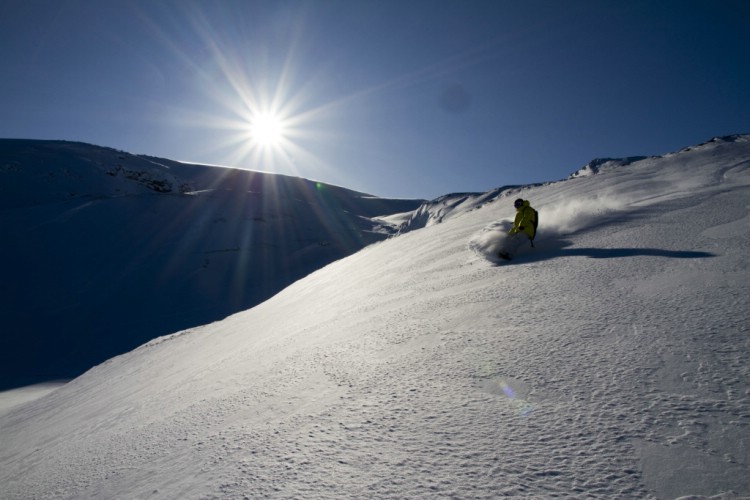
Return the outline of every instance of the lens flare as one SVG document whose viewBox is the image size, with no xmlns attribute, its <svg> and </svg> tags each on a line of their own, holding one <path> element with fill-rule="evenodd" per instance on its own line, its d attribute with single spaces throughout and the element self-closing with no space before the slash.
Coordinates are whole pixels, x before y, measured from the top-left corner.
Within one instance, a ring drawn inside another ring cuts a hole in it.
<svg viewBox="0 0 750 500">
<path fill-rule="evenodd" d="M 501 379 L 498 383 L 502 391 L 508 399 L 510 399 L 514 407 L 520 416 L 526 417 L 532 413 L 534 409 L 532 404 L 528 401 L 522 398 L 519 398 L 516 393 L 507 381 Z"/>
</svg>

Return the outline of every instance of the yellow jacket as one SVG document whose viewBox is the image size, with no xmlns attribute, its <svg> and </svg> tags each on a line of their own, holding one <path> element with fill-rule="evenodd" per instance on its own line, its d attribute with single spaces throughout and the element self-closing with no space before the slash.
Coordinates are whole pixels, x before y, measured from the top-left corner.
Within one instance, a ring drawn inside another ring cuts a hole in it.
<svg viewBox="0 0 750 500">
<path fill-rule="evenodd" d="M 529 200 L 524 200 L 523 205 L 517 209 L 513 227 L 508 234 L 515 234 L 521 232 L 523 232 L 527 234 L 529 238 L 533 240 L 535 236 L 536 230 L 537 215 L 535 210 L 530 205 Z"/>
</svg>

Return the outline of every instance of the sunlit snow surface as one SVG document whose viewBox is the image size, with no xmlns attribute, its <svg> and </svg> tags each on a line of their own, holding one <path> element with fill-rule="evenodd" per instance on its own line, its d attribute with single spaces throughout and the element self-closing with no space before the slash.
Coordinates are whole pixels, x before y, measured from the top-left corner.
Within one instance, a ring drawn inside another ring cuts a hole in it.
<svg viewBox="0 0 750 500">
<path fill-rule="evenodd" d="M 101 365 L 49 395 L 0 414 L 0 496 L 4 498 L 496 498 L 501 496 L 607 498 L 673 498 L 690 495 L 729 498 L 750 494 L 750 270 L 750 139 L 745 135 L 543 186 L 515 191 L 434 224 L 369 247 L 308 276 L 261 305 L 218 322 L 158 339 Z M 528 198 L 541 215 L 537 244 L 506 264 L 494 261 L 491 233 L 513 217 L 513 198 Z"/>
</svg>

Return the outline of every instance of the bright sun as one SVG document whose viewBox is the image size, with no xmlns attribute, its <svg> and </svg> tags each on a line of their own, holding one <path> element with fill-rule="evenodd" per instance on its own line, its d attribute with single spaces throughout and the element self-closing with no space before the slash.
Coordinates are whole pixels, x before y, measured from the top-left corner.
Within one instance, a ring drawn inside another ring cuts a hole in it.
<svg viewBox="0 0 750 500">
<path fill-rule="evenodd" d="M 250 124 L 250 132 L 252 140 L 261 147 L 274 147 L 279 145 L 284 137 L 284 123 L 282 119 L 275 115 L 270 113 L 258 114 L 253 118 Z"/>
</svg>

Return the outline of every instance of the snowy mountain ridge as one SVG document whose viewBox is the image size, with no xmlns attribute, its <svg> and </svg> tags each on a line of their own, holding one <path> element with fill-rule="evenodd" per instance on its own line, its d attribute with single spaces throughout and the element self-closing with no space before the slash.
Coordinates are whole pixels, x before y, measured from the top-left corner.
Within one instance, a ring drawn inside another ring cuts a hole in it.
<svg viewBox="0 0 750 500">
<path fill-rule="evenodd" d="M 289 284 L 324 265 L 395 233 L 395 229 L 378 217 L 415 209 L 423 200 L 389 200 L 302 178 L 229 168 L 189 164 L 80 143 L 64 141 L 0 140 L 0 225 L 10 244 L 0 246 L 0 259 L 13 263 L 3 280 L 0 320 L 7 328 L 0 351 L 0 390 L 30 382 L 72 377 L 113 356 L 126 352 L 153 338 L 220 319 L 261 302 Z"/>
<path fill-rule="evenodd" d="M 740 498 L 750 496 L 750 368 L 746 362 L 750 347 L 750 269 L 746 263 L 750 242 L 750 137 L 732 142 L 720 141 L 587 176 L 501 193 L 494 202 L 455 211 L 444 222 L 379 242 L 313 272 L 257 306 L 220 321 L 162 337 L 96 367 L 43 398 L 0 412 L 0 494 L 5 498 L 495 498 Z M 499 263 L 492 252 L 502 226 L 513 217 L 512 200 L 521 195 L 539 210 L 541 223 L 536 244 L 509 263 Z"/>
<path fill-rule="evenodd" d="M 486 203 L 492 202 L 503 193 L 519 187 L 517 186 L 506 186 L 483 193 L 456 193 L 444 195 L 433 200 L 424 203 L 410 215 L 409 219 L 399 229 L 400 234 L 441 223 L 453 216 L 460 215 L 468 211 L 480 208 Z"/>
<path fill-rule="evenodd" d="M 626 166 L 631 164 L 649 158 L 644 156 L 633 156 L 635 157 L 617 158 L 599 158 L 593 160 L 570 176 L 571 178 L 587 176 L 596 174 L 604 170 Z"/>
<path fill-rule="evenodd" d="M 485 204 L 493 202 L 502 195 L 511 195 L 524 189 L 544 185 L 542 184 L 521 186 L 504 186 L 481 193 L 454 193 L 441 196 L 433 200 L 426 201 L 405 220 L 399 227 L 399 232 L 403 233 L 440 223 L 450 217 L 460 215 L 468 211 L 480 208 Z M 696 146 L 688 147 L 673 153 L 668 153 L 662 156 L 634 156 L 622 158 L 597 158 L 571 174 L 568 179 L 593 175 L 614 169 L 628 166 L 646 160 L 656 160 L 703 147 L 710 144 L 726 142 L 733 143 L 740 143 L 749 141 L 750 135 L 737 134 L 727 136 L 717 137 Z"/>
</svg>

